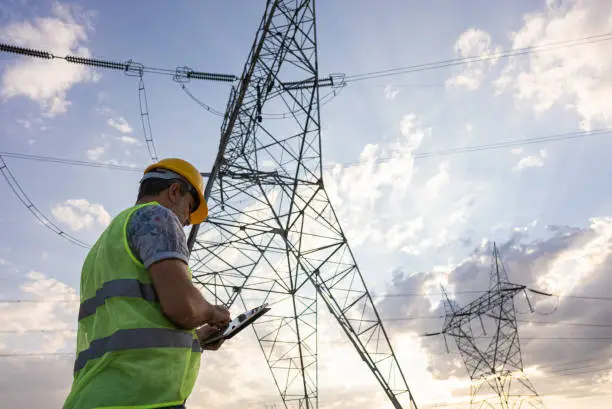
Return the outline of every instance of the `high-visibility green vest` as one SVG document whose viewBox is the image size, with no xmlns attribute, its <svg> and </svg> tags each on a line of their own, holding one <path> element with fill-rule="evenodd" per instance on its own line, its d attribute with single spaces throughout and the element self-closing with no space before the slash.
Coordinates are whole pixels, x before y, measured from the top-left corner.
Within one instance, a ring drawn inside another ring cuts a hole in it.
<svg viewBox="0 0 612 409">
<path fill-rule="evenodd" d="M 163 314 L 150 277 L 143 264 L 136 259 L 129 247 L 126 234 L 127 222 L 134 211 L 144 206 L 159 204 L 152 202 L 128 208 L 115 217 L 86 256 L 81 275 L 80 294 L 81 302 L 79 311 L 76 355 L 72 388 L 63 409 L 92 409 L 96 408 L 131 409 L 150 409 L 183 403 L 192 391 L 200 366 L 201 349 L 195 330 L 184 330 L 175 325 Z"/>
</svg>

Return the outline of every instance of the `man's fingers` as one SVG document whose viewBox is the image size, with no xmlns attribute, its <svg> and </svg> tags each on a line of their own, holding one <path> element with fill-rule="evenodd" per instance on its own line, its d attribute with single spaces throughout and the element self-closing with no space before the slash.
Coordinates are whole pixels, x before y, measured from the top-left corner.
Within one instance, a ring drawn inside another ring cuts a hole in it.
<svg viewBox="0 0 612 409">
<path fill-rule="evenodd" d="M 220 340 L 216 342 L 211 344 L 206 345 L 203 349 L 208 350 L 218 350 L 221 346 L 223 344 L 224 340 Z"/>
</svg>

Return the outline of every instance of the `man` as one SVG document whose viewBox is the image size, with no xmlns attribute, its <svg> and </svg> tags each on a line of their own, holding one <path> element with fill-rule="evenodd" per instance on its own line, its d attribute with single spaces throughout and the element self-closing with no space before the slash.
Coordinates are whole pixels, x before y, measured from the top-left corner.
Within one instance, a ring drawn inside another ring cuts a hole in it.
<svg viewBox="0 0 612 409">
<path fill-rule="evenodd" d="M 121 408 L 125 409 L 182 408 L 191 393 L 197 377 L 202 349 L 218 350 L 223 341 L 202 348 L 203 341 L 217 334 L 230 323 L 230 315 L 227 309 L 209 304 L 192 282 L 188 261 L 189 254 L 183 226 L 202 223 L 208 215 L 202 176 L 193 165 L 181 159 L 169 158 L 149 166 L 142 177 L 136 204 L 118 214 L 102 234 L 87 255 L 81 273 L 80 293 L 81 301 L 78 320 L 77 349 L 72 387 L 63 409 Z"/>
</svg>

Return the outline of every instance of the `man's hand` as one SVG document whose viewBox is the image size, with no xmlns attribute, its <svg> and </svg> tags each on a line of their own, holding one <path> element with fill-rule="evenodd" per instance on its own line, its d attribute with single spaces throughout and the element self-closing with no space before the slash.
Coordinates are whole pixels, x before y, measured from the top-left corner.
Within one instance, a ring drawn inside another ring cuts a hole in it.
<svg viewBox="0 0 612 409">
<path fill-rule="evenodd" d="M 205 341 L 218 335 L 224 331 L 217 328 L 208 325 L 204 325 L 196 330 L 199 341 L 201 345 L 204 350 L 211 350 L 215 351 L 219 349 L 224 342 L 224 339 L 220 339 L 220 340 L 214 343 L 208 345 L 204 345 Z"/>
<path fill-rule="evenodd" d="M 226 307 L 218 305 L 214 305 L 214 310 L 213 308 L 214 313 L 209 325 L 223 331 L 227 328 L 231 320 L 231 317 L 229 311 Z"/>
</svg>

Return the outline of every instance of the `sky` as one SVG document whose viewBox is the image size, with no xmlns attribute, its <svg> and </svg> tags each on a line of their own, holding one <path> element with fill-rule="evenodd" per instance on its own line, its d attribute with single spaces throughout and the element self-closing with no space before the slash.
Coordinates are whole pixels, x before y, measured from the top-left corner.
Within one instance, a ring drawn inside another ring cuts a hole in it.
<svg viewBox="0 0 612 409">
<path fill-rule="evenodd" d="M 579 297 L 608 297 L 612 288 L 612 197 L 607 176 L 612 170 L 610 135 L 592 132 L 612 127 L 612 63 L 609 40 L 497 59 L 493 53 L 612 33 L 612 4 L 606 0 L 456 1 L 405 2 L 389 0 L 382 9 L 367 1 L 316 2 L 319 73 L 354 75 L 463 57 L 484 56 L 469 63 L 350 82 L 321 108 L 324 179 L 327 192 L 369 289 L 376 294 L 377 307 L 419 407 L 467 408 L 470 396 L 470 380 L 451 337 L 447 354 L 443 336 L 422 337 L 424 333 L 441 331 L 444 319 L 439 284 L 443 284 L 461 306 L 470 302 L 474 291 L 488 289 L 491 243 L 497 242 L 511 282 L 557 295 L 551 298 L 527 292 L 535 312 L 531 313 L 524 294 L 515 297 L 524 370 L 547 407 L 563 409 L 578 407 L 604 408 L 612 395 L 612 364 L 610 300 Z M 116 71 L 0 53 L 0 151 L 128 166 L 133 170 L 84 167 L 3 156 L 9 169 L 35 207 L 68 234 L 91 244 L 117 213 L 134 203 L 141 170 L 150 162 L 140 118 L 138 78 Z M 189 2 L 152 4 L 7 0 L 0 3 L 0 42 L 63 54 L 69 54 L 170 69 L 187 66 L 195 70 L 240 75 L 264 9 L 264 2 Z M 81 264 L 87 252 L 39 223 L 3 179 L 0 183 L 0 313 L 0 392 L 8 408 L 61 407 L 70 386 Z M 244 332 L 216 352 L 205 352 L 198 382 L 189 403 L 190 409 L 280 406 L 279 395 L 253 334 Z M 171 76 L 144 73 L 153 140 L 161 157 L 180 156 L 208 172 L 216 153 L 221 119 L 191 100 Z M 381 389 L 327 312 L 322 310 L 319 325 L 320 408 L 391 408 Z M 230 84 L 189 81 L 186 88 L 205 104 L 223 112 L 230 89 Z M 502 147 L 449 154 L 440 151 L 489 145 L 518 140 Z M 582 137 L 553 141 L 529 140 L 578 131 Z"/>
</svg>

